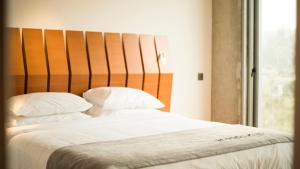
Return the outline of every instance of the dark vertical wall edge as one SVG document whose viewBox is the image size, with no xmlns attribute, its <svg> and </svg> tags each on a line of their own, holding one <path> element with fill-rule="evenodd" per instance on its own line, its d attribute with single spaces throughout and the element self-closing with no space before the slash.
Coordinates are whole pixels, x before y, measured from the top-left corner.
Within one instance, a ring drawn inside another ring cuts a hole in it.
<svg viewBox="0 0 300 169">
<path fill-rule="evenodd" d="M 5 106 L 4 102 L 5 98 L 5 87 L 6 89 L 5 81 L 6 83 L 5 76 L 5 57 L 5 50 L 3 49 L 7 49 L 4 46 L 4 35 L 5 15 L 5 0 L 2 0 L 0 4 L 0 40 L 0 66 L 0 167 L 1 169 L 5 169 L 6 167 L 5 162 L 6 160 L 5 155 L 6 157 L 5 144 Z"/>
<path fill-rule="evenodd" d="M 260 19 L 261 9 L 260 11 L 261 5 L 261 0 L 255 0 L 254 3 L 254 20 L 253 25 L 254 33 L 253 42 L 254 40 L 253 51 L 253 56 L 254 68 L 253 68 L 251 73 L 254 75 L 253 78 L 254 83 L 253 88 L 253 126 L 258 127 L 259 123 L 258 111 L 259 93 L 259 49 L 260 43 L 259 45 L 260 39 L 259 41 L 260 33 Z"/>
<path fill-rule="evenodd" d="M 295 108 L 296 108 L 295 113 L 295 135 L 294 144 L 295 142 L 294 151 L 294 169 L 296 169 L 300 168 L 300 125 L 300 104 L 296 104 L 300 102 L 300 16 L 300 4 L 298 1 L 297 3 L 297 23 L 296 40 L 296 63 L 296 90 L 295 97 L 296 95 Z"/>
</svg>

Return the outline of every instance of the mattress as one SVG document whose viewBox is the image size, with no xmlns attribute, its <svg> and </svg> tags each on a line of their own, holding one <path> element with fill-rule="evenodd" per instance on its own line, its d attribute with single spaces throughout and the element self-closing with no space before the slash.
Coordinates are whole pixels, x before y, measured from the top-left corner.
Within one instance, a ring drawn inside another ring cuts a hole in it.
<svg viewBox="0 0 300 169">
<path fill-rule="evenodd" d="M 120 140 L 153 135 L 197 129 L 209 129 L 213 127 L 228 126 L 227 124 L 191 119 L 170 113 L 163 113 L 157 110 L 120 110 L 101 117 L 62 122 L 31 125 L 8 128 L 7 131 L 8 135 L 9 169 L 46 169 L 49 157 L 58 149 L 69 146 L 89 143 Z M 287 169 L 291 168 L 292 162 L 292 143 L 278 143 L 244 150 L 227 153 L 196 159 L 177 162 L 149 167 L 153 169 L 174 168 L 187 169 L 191 168 L 208 169 Z"/>
</svg>

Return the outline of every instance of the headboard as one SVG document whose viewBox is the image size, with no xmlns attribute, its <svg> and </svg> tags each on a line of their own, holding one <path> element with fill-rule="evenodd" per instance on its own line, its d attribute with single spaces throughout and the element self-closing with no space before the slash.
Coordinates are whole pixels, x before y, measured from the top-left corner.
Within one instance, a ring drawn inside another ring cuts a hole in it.
<svg viewBox="0 0 300 169">
<path fill-rule="evenodd" d="M 79 95 L 90 88 L 105 86 L 120 86 L 141 89 L 160 99 L 166 106 L 165 111 L 169 111 L 171 102 L 171 97 L 173 73 L 171 69 L 167 38 L 166 36 L 145 35 L 141 35 L 125 33 L 121 34 L 117 33 L 87 32 L 66 30 L 54 30 L 8 28 L 8 56 L 9 60 L 8 71 L 11 89 L 11 95 L 15 95 L 34 92 L 70 92 Z"/>
</svg>

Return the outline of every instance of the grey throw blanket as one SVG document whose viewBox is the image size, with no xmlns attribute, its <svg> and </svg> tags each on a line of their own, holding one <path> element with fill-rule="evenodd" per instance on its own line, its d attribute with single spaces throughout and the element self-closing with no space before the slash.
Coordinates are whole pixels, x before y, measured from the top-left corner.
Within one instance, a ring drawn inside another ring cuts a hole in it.
<svg viewBox="0 0 300 169">
<path fill-rule="evenodd" d="M 292 142 L 292 138 L 290 136 L 271 131 L 237 125 L 229 125 L 227 126 L 223 126 L 201 129 L 196 129 L 163 134 L 141 137 L 121 140 L 100 142 L 69 146 L 58 149 L 49 157 L 47 164 L 47 169 L 127 169 L 142 168 L 196 159 L 253 148 L 278 143 Z"/>
</svg>

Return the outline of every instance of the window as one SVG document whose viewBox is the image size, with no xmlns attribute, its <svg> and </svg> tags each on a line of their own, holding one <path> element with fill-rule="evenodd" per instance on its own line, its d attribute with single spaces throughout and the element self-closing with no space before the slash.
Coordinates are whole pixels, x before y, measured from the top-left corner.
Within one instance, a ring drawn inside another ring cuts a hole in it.
<svg viewBox="0 0 300 169">
<path fill-rule="evenodd" d="M 291 132 L 293 131 L 294 105 L 295 71 L 294 73 L 295 65 L 295 48 L 294 50 L 295 43 L 296 21 L 296 0 L 260 0 L 260 9 L 256 11 L 259 12 L 259 46 L 258 65 L 255 66 L 258 67 L 258 86 L 257 95 L 258 100 L 257 104 L 258 126 L 261 127 L 276 129 Z"/>
</svg>

